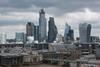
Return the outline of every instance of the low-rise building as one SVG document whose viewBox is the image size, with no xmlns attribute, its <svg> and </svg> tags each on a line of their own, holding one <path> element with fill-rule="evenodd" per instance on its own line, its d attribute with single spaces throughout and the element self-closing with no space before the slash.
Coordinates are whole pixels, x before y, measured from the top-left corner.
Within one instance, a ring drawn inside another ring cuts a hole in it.
<svg viewBox="0 0 100 67">
<path fill-rule="evenodd" d="M 7 66 L 12 65 L 22 65 L 23 63 L 23 57 L 24 56 L 13 53 L 13 54 L 10 53 L 0 53 L 0 65 L 6 65 L 4 66 L 9 65 Z"/>
<path fill-rule="evenodd" d="M 51 63 L 56 63 L 62 65 L 68 61 L 69 60 L 74 60 L 79 58 L 80 56 L 80 51 L 76 49 L 74 45 L 72 44 L 68 44 L 54 43 L 56 44 L 52 43 L 54 44 L 49 44 L 49 50 L 47 52 L 43 52 L 42 54 L 43 56 L 43 60 L 46 61 L 50 62 Z"/>
<path fill-rule="evenodd" d="M 41 62 L 42 60 L 42 56 L 36 51 L 32 51 L 32 49 L 30 48 L 17 47 L 11 48 L 12 47 L 8 48 L 1 48 L 0 51 L 0 64 L 3 65 L 17 65 L 30 64 L 36 64 Z"/>
</svg>

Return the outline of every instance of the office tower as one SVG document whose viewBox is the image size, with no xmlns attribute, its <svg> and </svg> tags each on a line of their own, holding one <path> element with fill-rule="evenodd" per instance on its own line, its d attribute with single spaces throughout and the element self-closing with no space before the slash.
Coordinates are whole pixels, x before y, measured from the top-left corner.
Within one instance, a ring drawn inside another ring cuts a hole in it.
<svg viewBox="0 0 100 67">
<path fill-rule="evenodd" d="M 28 22 L 26 25 L 26 36 L 34 36 L 34 24 L 32 22 Z"/>
<path fill-rule="evenodd" d="M 45 16 L 45 13 L 43 9 L 41 9 L 39 13 L 39 42 L 41 42 L 46 41 L 46 37 L 47 27 L 46 26 L 47 24 Z"/>
<path fill-rule="evenodd" d="M 74 30 L 70 29 L 69 32 L 68 36 L 70 36 L 70 40 L 73 41 L 74 39 Z"/>
<path fill-rule="evenodd" d="M 70 41 L 70 42 L 74 40 L 74 32 L 71 28 L 71 26 L 66 23 L 65 25 L 64 38 L 64 42 L 66 43 Z"/>
<path fill-rule="evenodd" d="M 80 39 L 80 43 L 89 43 L 90 41 L 91 28 L 91 25 L 87 23 L 80 23 L 79 26 L 79 31 Z"/>
<path fill-rule="evenodd" d="M 57 32 L 58 34 L 57 28 L 55 24 L 54 19 L 55 18 L 51 17 L 50 16 L 48 24 L 49 28 L 48 31 L 49 29 L 48 34 L 48 42 L 50 43 L 54 42 L 55 38 L 56 40 Z"/>
<path fill-rule="evenodd" d="M 39 26 L 34 26 L 34 40 L 37 41 L 39 40 Z"/>
<path fill-rule="evenodd" d="M 5 33 L 0 33 L 0 44 L 6 44 L 7 34 Z"/>
<path fill-rule="evenodd" d="M 15 39 L 17 44 L 18 43 L 25 43 L 26 41 L 26 37 L 24 33 L 22 32 L 16 32 Z"/>
</svg>

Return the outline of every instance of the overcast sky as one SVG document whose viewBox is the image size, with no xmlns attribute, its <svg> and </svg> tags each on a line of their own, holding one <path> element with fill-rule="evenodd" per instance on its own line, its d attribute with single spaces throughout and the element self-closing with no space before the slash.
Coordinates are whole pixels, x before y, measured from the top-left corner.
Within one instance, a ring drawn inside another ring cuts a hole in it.
<svg viewBox="0 0 100 67">
<path fill-rule="evenodd" d="M 78 27 L 79 23 L 83 23 L 84 22 L 92 24 L 92 35 L 99 36 L 100 32 L 100 0 L 0 0 L 0 32 L 7 32 L 11 33 L 18 32 L 25 32 L 25 24 L 29 21 L 31 21 L 36 24 L 38 21 L 38 13 L 41 8 L 44 8 L 45 9 L 47 21 L 50 16 L 53 16 L 55 18 L 55 22 L 58 28 L 60 34 L 63 34 L 64 30 L 64 26 L 66 22 L 73 27 L 71 28 L 75 30 L 75 37 L 79 36 L 78 29 Z"/>
</svg>

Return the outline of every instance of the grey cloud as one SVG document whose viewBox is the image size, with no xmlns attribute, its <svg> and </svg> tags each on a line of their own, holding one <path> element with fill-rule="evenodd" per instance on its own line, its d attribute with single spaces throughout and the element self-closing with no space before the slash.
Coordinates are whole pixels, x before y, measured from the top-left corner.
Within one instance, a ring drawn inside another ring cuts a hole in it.
<svg viewBox="0 0 100 67">
<path fill-rule="evenodd" d="M 9 11 L 14 12 L 14 11 L 16 12 L 20 11 L 23 12 L 27 12 L 25 11 L 31 12 L 29 11 L 34 12 L 38 12 L 40 8 L 45 8 L 46 12 L 50 14 L 56 15 L 57 16 L 65 14 L 63 13 L 72 12 L 83 11 L 84 8 L 88 8 L 93 11 L 97 11 L 96 12 L 100 11 L 100 0 L 0 0 L 0 12 L 2 12 L 2 15 L 7 15 L 6 11 L 7 12 L 11 12 Z M 15 25 L 23 25 L 27 23 L 27 21 L 23 20 L 17 21 L 19 20 L 9 20 L 9 21 L 5 19 L 6 20 L 0 20 L 0 26 Z M 94 21 L 92 22 L 91 22 L 93 26 L 94 29 L 100 29 L 100 24 L 95 24 L 94 25 Z M 72 28 L 76 30 L 78 28 Z M 77 26 L 79 25 L 75 25 L 73 26 Z M 97 22 L 99 23 L 99 21 Z"/>
<path fill-rule="evenodd" d="M 32 21 L 24 20 L 0 20 L 0 26 L 4 26 L 13 25 L 26 25 L 27 22 L 34 22 L 32 23 L 36 24 L 36 21 Z"/>
<path fill-rule="evenodd" d="M 25 21 L 21 20 L 0 20 L 0 26 L 4 26 L 11 25 L 25 25 L 27 23 Z"/>
<path fill-rule="evenodd" d="M 38 11 L 38 8 L 45 8 L 50 10 L 46 10 L 48 11 L 46 12 L 53 13 L 52 11 L 55 9 L 49 9 L 52 8 L 52 7 L 58 10 L 54 11 L 54 12 L 59 14 L 62 13 L 62 14 L 68 12 L 77 11 L 78 10 L 82 10 L 84 8 L 89 8 L 94 11 L 100 11 L 99 9 L 100 7 L 99 8 L 100 4 L 100 0 L 0 0 L 0 8 L 4 8 L 1 10 L 6 10 L 6 9 L 10 10 L 21 11 L 35 11 L 33 10 L 35 9 L 30 7 L 35 6 L 37 9 Z M 32 9 L 29 9 L 30 8 Z"/>
<path fill-rule="evenodd" d="M 92 24 L 92 28 L 95 29 L 100 29 L 100 23 L 96 23 L 98 24 Z M 95 23 L 95 22 L 94 21 L 94 23 Z"/>
</svg>

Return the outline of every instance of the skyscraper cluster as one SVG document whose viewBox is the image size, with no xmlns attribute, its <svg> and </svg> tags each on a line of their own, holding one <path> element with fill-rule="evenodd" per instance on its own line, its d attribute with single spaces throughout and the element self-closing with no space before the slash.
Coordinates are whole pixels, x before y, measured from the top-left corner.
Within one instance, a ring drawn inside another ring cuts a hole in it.
<svg viewBox="0 0 100 67">
<path fill-rule="evenodd" d="M 39 13 L 39 25 L 34 25 L 34 23 L 30 22 L 29 21 L 26 25 L 26 37 L 24 33 L 16 33 L 16 41 L 18 42 L 23 41 L 21 42 L 25 42 L 25 40 L 28 41 L 31 36 L 32 40 L 33 40 L 37 42 L 43 42 L 54 43 L 52 42 L 57 41 L 57 37 L 59 41 L 59 37 L 57 36 L 58 32 L 57 28 L 55 24 L 54 18 L 52 17 L 50 17 L 48 22 L 48 26 L 47 25 L 47 22 L 45 17 L 45 13 L 43 9 L 41 9 Z M 88 43 L 89 43 L 93 40 L 93 37 L 91 35 L 91 24 L 85 23 L 80 23 L 79 26 L 79 42 L 83 44 Z M 64 36 L 61 36 L 60 38 L 62 42 L 67 43 L 72 43 L 74 40 L 74 31 L 68 23 L 65 23 Z M 48 27 L 48 33 L 47 31 L 47 27 Z M 96 41 L 97 39 L 96 38 L 98 37 L 95 37 Z M 91 39 L 92 37 L 92 40 Z"/>
<path fill-rule="evenodd" d="M 32 22 L 28 22 L 26 26 L 26 34 L 28 38 L 28 36 L 32 36 L 35 38 L 33 39 L 39 42 L 45 42 L 47 41 L 51 43 L 56 39 L 57 32 L 58 34 L 57 28 L 55 24 L 54 19 L 53 17 L 50 17 L 48 23 L 49 23 L 48 26 L 48 31 L 49 29 L 48 33 L 48 37 L 47 34 L 47 21 L 45 16 L 45 12 L 42 8 L 39 13 L 39 26 L 35 26 Z"/>
<path fill-rule="evenodd" d="M 29 40 L 32 40 L 30 41 L 34 40 L 36 42 L 44 42 L 53 43 L 54 41 L 58 42 L 62 41 L 60 42 L 69 43 L 70 43 L 74 41 L 74 31 L 68 23 L 65 23 L 64 34 L 64 36 L 58 34 L 58 30 L 55 24 L 55 21 L 53 17 L 49 17 L 49 21 L 47 22 L 44 9 L 41 9 L 39 12 L 39 25 L 36 25 L 32 22 L 27 22 L 26 27 L 26 34 L 22 32 L 17 32 L 15 36 L 15 41 L 19 43 L 21 43 L 19 42 L 25 43 Z M 88 43 L 92 41 L 98 40 L 99 42 L 99 38 L 95 36 L 95 37 L 92 36 L 91 38 L 91 24 L 85 23 L 80 23 L 79 26 L 79 42 L 82 43 Z M 6 35 L 2 36 L 2 33 L 0 36 L 1 40 L 0 38 L 0 43 L 1 41 L 4 42 L 6 41 Z M 11 41 L 13 40 L 9 40 L 7 41 Z M 48 28 L 48 32 L 47 30 Z"/>
</svg>

